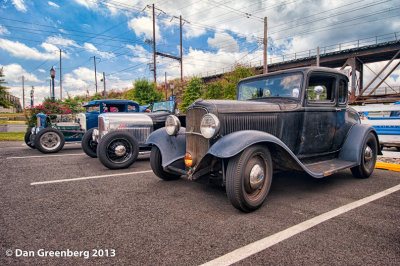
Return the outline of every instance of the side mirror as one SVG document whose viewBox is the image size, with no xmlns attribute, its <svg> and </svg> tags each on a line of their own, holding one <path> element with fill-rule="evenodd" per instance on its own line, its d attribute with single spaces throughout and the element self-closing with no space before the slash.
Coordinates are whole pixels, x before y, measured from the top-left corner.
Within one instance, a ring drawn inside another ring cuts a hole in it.
<svg viewBox="0 0 400 266">
<path fill-rule="evenodd" d="M 321 95 L 324 91 L 323 87 L 321 86 L 316 86 L 315 88 L 314 86 L 314 91 L 315 95 Z"/>
</svg>

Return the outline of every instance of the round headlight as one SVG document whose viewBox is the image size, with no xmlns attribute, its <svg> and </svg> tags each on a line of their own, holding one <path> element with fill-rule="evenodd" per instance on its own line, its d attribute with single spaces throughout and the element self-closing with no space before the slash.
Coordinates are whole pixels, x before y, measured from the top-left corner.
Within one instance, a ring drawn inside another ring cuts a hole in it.
<svg viewBox="0 0 400 266">
<path fill-rule="evenodd" d="M 215 115 L 211 114 L 207 114 L 203 116 L 200 127 L 201 133 L 205 138 L 209 139 L 215 136 L 218 132 L 220 127 L 220 123 L 218 118 Z"/>
<path fill-rule="evenodd" d="M 165 125 L 167 133 L 172 136 L 177 134 L 179 132 L 180 128 L 181 125 L 179 120 L 176 116 L 172 115 L 169 115 L 166 120 Z"/>
</svg>

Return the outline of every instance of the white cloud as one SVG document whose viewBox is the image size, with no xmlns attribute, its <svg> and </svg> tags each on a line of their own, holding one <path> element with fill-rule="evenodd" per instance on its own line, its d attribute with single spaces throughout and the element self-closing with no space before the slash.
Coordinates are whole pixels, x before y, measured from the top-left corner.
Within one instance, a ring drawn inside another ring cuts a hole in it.
<svg viewBox="0 0 400 266">
<path fill-rule="evenodd" d="M 221 51 L 230 52 L 234 53 L 239 51 L 239 46 L 236 40 L 230 35 L 226 33 L 215 33 L 215 34 L 214 38 L 208 38 L 207 42 L 209 46 L 220 50 Z"/>
<path fill-rule="evenodd" d="M 48 0 L 48 4 L 53 7 L 58 8 L 59 8 L 59 4 L 58 6 L 56 3 L 49 1 Z"/>
<path fill-rule="evenodd" d="M 58 50 L 58 47 L 52 44 L 48 43 L 42 43 L 41 45 L 46 51 L 50 52 L 54 52 Z"/>
<path fill-rule="evenodd" d="M 42 73 L 46 73 L 47 72 L 43 69 L 38 69 L 38 71 Z"/>
<path fill-rule="evenodd" d="M 15 7 L 18 11 L 25 12 L 27 11 L 27 8 L 24 2 L 24 0 L 12 0 L 12 2 Z"/>
<path fill-rule="evenodd" d="M 114 54 L 112 53 L 101 51 L 96 48 L 93 44 L 89 43 L 85 43 L 84 46 L 85 49 L 90 52 L 95 53 L 101 56 L 102 58 L 107 59 L 114 57 Z"/>
<path fill-rule="evenodd" d="M 10 34 L 10 33 L 5 26 L 0 25 L 0 35 L 3 35 Z"/>
<path fill-rule="evenodd" d="M 73 40 L 64 38 L 60 36 L 50 36 L 52 37 L 48 37 L 45 42 L 51 44 L 65 46 L 75 47 L 80 48 L 80 46 Z"/>
<path fill-rule="evenodd" d="M 78 79 L 88 82 L 94 82 L 94 78 L 95 74 L 94 71 L 89 69 L 85 67 L 79 67 L 79 68 L 72 71 L 75 77 Z"/>
<path fill-rule="evenodd" d="M 39 52 L 36 48 L 32 48 L 27 46 L 24 44 L 19 42 L 15 42 L 4 39 L 0 39 L 0 48 L 9 52 L 14 56 L 26 59 L 43 60 L 51 59 L 55 59 L 58 57 L 57 56 L 55 52 L 49 52 L 45 53 Z"/>
<path fill-rule="evenodd" d="M 152 59 L 152 53 L 148 52 L 143 46 L 137 45 L 134 46 L 130 45 L 126 45 L 127 48 L 131 50 L 134 57 L 129 59 L 131 60 L 129 61 L 135 62 L 139 62 L 143 63 L 148 62 L 151 57 Z"/>
<path fill-rule="evenodd" d="M 93 8 L 97 8 L 98 7 L 98 3 L 97 0 L 75 0 L 75 2 L 79 4 L 84 6 L 89 9 Z"/>
<path fill-rule="evenodd" d="M 14 83 L 22 83 L 22 76 L 24 76 L 25 80 L 25 81 L 33 83 L 40 82 L 40 80 L 33 74 L 28 73 L 27 71 L 23 69 L 21 65 L 17 64 L 11 64 L 3 66 L 3 72 L 4 70 L 5 80 L 10 83 L 16 82 Z"/>
<path fill-rule="evenodd" d="M 146 39 L 148 39 L 152 40 L 153 38 L 153 22 L 152 18 L 148 17 L 141 17 L 137 18 L 134 18 L 128 22 L 128 28 L 134 30 L 135 34 L 138 36 L 142 36 L 144 35 Z M 156 40 L 159 41 L 161 38 L 159 27 L 157 23 L 156 22 L 155 29 Z"/>
</svg>

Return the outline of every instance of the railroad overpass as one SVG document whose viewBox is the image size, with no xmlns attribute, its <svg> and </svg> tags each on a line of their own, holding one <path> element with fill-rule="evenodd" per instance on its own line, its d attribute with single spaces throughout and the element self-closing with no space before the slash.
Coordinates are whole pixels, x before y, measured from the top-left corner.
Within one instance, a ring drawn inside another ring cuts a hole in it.
<svg viewBox="0 0 400 266">
<path fill-rule="evenodd" d="M 400 59 L 400 41 L 394 33 L 395 40 L 378 43 L 378 37 L 375 43 L 364 46 L 360 45 L 360 41 L 352 42 L 350 49 L 337 44 L 334 51 L 328 47 L 317 49 L 307 51 L 308 55 L 294 53 L 290 55 L 282 56 L 282 62 L 272 63 L 268 64 L 268 72 L 272 72 L 280 70 L 316 65 L 319 58 L 319 65 L 324 67 L 339 68 L 347 73 L 351 82 L 351 90 L 350 100 L 352 103 L 375 102 L 394 102 L 400 100 L 400 86 L 393 87 L 386 83 L 385 79 L 398 67 L 400 63 L 397 63 L 391 70 L 388 64 L 375 75 L 374 79 L 365 84 L 364 75 L 364 64 L 386 61 L 392 62 L 397 59 Z M 211 76 L 203 77 L 205 82 L 222 77 L 223 73 Z M 385 69 L 389 69 L 388 74 L 383 78 L 379 77 Z M 263 67 L 258 65 L 256 68 L 257 72 L 262 73 Z M 379 85 L 371 86 L 377 82 Z M 381 87 L 382 83 L 386 85 Z"/>
</svg>

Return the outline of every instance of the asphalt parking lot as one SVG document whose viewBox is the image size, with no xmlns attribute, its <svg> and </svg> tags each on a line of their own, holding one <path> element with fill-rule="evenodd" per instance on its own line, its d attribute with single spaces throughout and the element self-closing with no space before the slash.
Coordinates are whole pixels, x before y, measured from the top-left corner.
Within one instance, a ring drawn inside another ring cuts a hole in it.
<svg viewBox="0 0 400 266">
<path fill-rule="evenodd" d="M 80 265 L 84 264 L 103 265 L 197 265 L 212 261 L 217 265 L 230 262 L 246 265 L 400 265 L 400 173 L 377 169 L 369 179 L 361 180 L 353 178 L 350 171 L 344 171 L 323 179 L 314 179 L 304 174 L 285 172 L 276 174 L 266 202 L 258 211 L 248 214 L 244 214 L 233 208 L 227 198 L 224 190 L 211 184 L 192 183 L 185 180 L 166 182 L 159 179 L 152 173 L 147 155 L 140 156 L 138 161 L 128 169 L 113 171 L 106 168 L 97 160 L 84 155 L 79 144 L 66 145 L 62 151 L 53 155 L 46 155 L 27 147 L 21 142 L 0 142 L 0 265 Z"/>
</svg>

